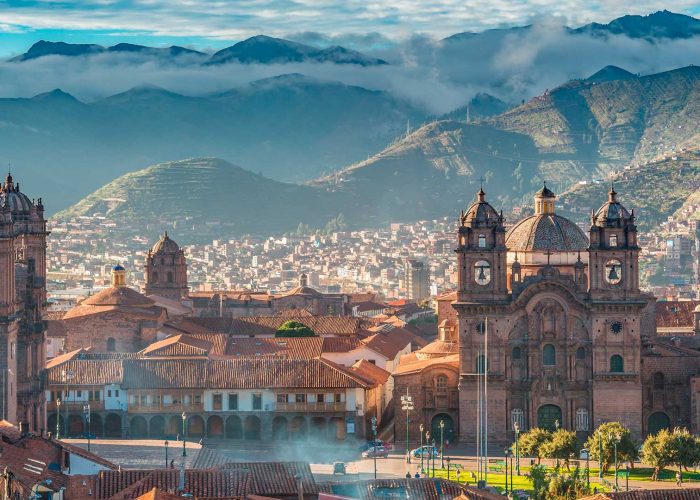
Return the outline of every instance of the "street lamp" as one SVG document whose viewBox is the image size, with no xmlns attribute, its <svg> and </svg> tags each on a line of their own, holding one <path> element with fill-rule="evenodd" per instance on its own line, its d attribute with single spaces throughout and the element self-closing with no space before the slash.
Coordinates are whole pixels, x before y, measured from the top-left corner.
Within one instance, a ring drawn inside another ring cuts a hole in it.
<svg viewBox="0 0 700 500">
<path fill-rule="evenodd" d="M 508 460 L 510 449 L 505 447 L 504 451 L 505 457 L 505 491 L 506 497 L 508 494 Z M 512 488 L 512 483 L 511 485 L 511 490 Z"/>
<path fill-rule="evenodd" d="M 90 452 L 90 441 L 91 435 L 90 437 L 91 431 L 90 426 L 91 416 L 91 412 L 90 405 L 89 403 L 83 406 L 83 412 L 86 416 L 87 430 L 88 452 Z"/>
<path fill-rule="evenodd" d="M 422 423 L 419 425 L 420 435 L 420 457 L 421 459 L 420 472 L 422 476 L 424 474 L 423 465 L 423 446 L 424 426 Z"/>
<path fill-rule="evenodd" d="M 520 474 L 519 459 L 519 442 L 518 444 L 519 439 L 520 425 L 518 421 L 514 421 L 513 425 L 515 433 L 515 445 L 516 465 L 517 473 L 518 477 Z"/>
<path fill-rule="evenodd" d="M 448 457 L 445 459 L 447 463 L 447 479 L 449 482 L 450 478 L 450 469 L 451 459 L 452 458 Z"/>
<path fill-rule="evenodd" d="M 56 440 L 60 439 L 60 412 L 61 400 L 59 397 L 56 402 L 57 409 L 56 434 Z"/>
<path fill-rule="evenodd" d="M 621 435 L 619 433 L 613 436 L 612 433 L 609 438 L 612 442 L 614 447 L 614 461 L 615 483 L 615 491 L 619 491 L 618 478 L 618 470 L 617 451 L 617 447 L 618 443 L 621 439 Z"/>
<path fill-rule="evenodd" d="M 61 373 L 65 383 L 65 414 L 66 429 L 65 430 L 66 435 L 68 438 L 68 406 L 67 402 L 68 398 L 68 381 L 73 378 L 74 374 L 73 370 L 67 370 L 63 369 Z"/>
<path fill-rule="evenodd" d="M 590 473 L 589 464 L 590 452 L 587 448 L 582 448 L 580 453 L 585 453 L 586 459 L 586 466 L 587 482 L 587 486 L 590 487 Z"/>
<path fill-rule="evenodd" d="M 426 445 L 424 446 L 428 447 L 430 444 L 430 435 L 431 435 L 430 431 L 426 431 L 426 442 L 425 440 Z M 430 462 L 432 453 L 432 449 L 431 448 L 430 454 L 427 461 L 428 471 L 428 475 L 430 478 Z M 423 457 L 423 454 L 425 450 L 421 450 L 421 457 Z"/>
<path fill-rule="evenodd" d="M 183 449 L 182 456 L 185 457 L 187 456 L 186 451 L 186 419 L 187 417 L 185 412 L 183 411 L 182 416 L 181 414 L 182 419 L 183 439 Z"/>
<path fill-rule="evenodd" d="M 371 423 L 373 435 L 373 454 L 372 452 L 374 463 L 374 479 L 377 480 L 377 455 L 376 451 L 377 431 L 377 421 L 376 416 L 371 416 Z"/>
<path fill-rule="evenodd" d="M 440 451 L 441 459 L 441 469 L 444 469 L 444 429 L 445 423 L 444 425 L 444 420 L 440 420 L 439 427 L 440 427 L 441 443 Z"/>
<path fill-rule="evenodd" d="M 168 466 L 168 446 L 169 444 L 167 440 L 164 441 L 165 449 L 165 467 L 167 470 Z"/>
<path fill-rule="evenodd" d="M 599 478 L 602 479 L 603 477 L 603 452 L 602 437 L 602 433 L 599 428 L 598 432 L 599 436 L 597 437 L 599 437 L 598 442 L 599 440 Z"/>
</svg>

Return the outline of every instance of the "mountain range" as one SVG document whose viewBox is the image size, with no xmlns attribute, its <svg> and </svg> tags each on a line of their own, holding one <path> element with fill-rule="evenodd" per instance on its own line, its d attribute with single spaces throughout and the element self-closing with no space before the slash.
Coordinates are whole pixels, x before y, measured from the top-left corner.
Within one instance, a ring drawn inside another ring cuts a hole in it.
<svg viewBox="0 0 700 500">
<path fill-rule="evenodd" d="M 407 122 L 419 125 L 426 115 L 407 102 L 383 92 L 293 74 L 255 81 L 247 85 L 205 97 L 184 96 L 155 87 L 141 87 L 90 103 L 85 103 L 64 92 L 57 90 L 27 99 L 0 99 L 0 113 L 3 129 L 0 139 L 0 151 L 17 166 L 18 175 L 32 178 L 31 192 L 45 193 L 58 188 L 63 195 L 59 197 L 47 196 L 47 209 L 51 212 L 65 208 L 120 175 L 162 160 L 213 155 L 236 161 L 250 169 L 280 181 L 304 181 L 366 157 L 383 148 L 406 129 Z"/>
<path fill-rule="evenodd" d="M 130 196 L 117 196 L 125 200 L 108 213 L 141 228 L 155 220 L 176 220 L 191 212 L 193 225 L 201 228 L 212 213 L 232 214 L 231 218 L 221 215 L 233 234 L 254 229 L 260 233 L 294 230 L 301 223 L 320 228 L 341 214 L 349 227 L 370 227 L 394 221 L 409 221 L 453 215 L 472 201 L 479 177 L 484 177 L 489 200 L 505 210 L 529 201 L 544 179 L 575 206 L 597 206 L 605 197 L 605 189 L 597 182 L 612 172 L 619 176 L 639 174 L 636 190 L 645 195 L 630 199 L 647 215 L 643 227 L 653 227 L 679 208 L 695 189 L 690 181 L 661 201 L 648 191 L 664 179 L 673 180 L 674 160 L 658 160 L 681 150 L 688 156 L 700 150 L 700 136 L 694 124 L 700 113 L 700 68 L 692 66 L 641 78 L 619 68 L 607 67 L 585 80 L 571 81 L 504 113 L 470 122 L 451 119 L 433 121 L 400 138 L 378 153 L 303 186 L 276 184 L 265 194 L 269 180 L 257 176 L 249 182 L 260 182 L 261 188 L 240 187 L 236 177 L 219 176 L 212 197 L 228 207 L 208 214 L 200 211 L 201 196 L 178 196 L 177 212 L 167 211 L 171 183 L 188 185 L 173 174 L 173 180 L 160 186 L 158 178 L 142 178 L 137 200 Z M 108 193 L 130 193 L 128 175 L 88 198 L 60 217 L 106 213 L 105 206 L 98 201 Z M 280 214 L 271 225 L 265 217 L 243 222 L 245 211 L 237 208 L 239 192 L 245 202 L 248 191 L 267 201 L 265 208 Z M 277 196 L 279 189 L 299 197 L 299 207 L 289 208 L 289 198 Z M 700 179 L 700 163 L 692 157 L 684 168 L 696 171 Z M 568 190 L 583 180 L 589 182 L 579 195 Z M 214 194 L 226 183 L 226 200 Z M 645 165 L 638 170 L 624 170 L 631 165 Z M 188 161 L 176 165 L 186 171 Z M 140 194 L 145 191 L 151 193 L 146 201 Z M 683 182 L 677 178 L 670 186 Z"/>
<path fill-rule="evenodd" d="M 356 51 L 339 46 L 332 46 L 320 49 L 297 42 L 262 35 L 258 35 L 247 39 L 209 55 L 202 52 L 178 46 L 159 48 L 127 43 L 120 43 L 110 47 L 94 44 L 77 44 L 41 40 L 32 45 L 26 52 L 10 59 L 13 62 L 31 61 L 46 56 L 86 57 L 102 54 L 138 54 L 142 56 L 154 57 L 171 62 L 191 62 L 217 65 L 230 62 L 268 64 L 277 64 L 307 62 L 346 64 L 356 64 L 361 66 L 382 65 L 388 63 L 380 59 L 366 56 Z"/>
</svg>

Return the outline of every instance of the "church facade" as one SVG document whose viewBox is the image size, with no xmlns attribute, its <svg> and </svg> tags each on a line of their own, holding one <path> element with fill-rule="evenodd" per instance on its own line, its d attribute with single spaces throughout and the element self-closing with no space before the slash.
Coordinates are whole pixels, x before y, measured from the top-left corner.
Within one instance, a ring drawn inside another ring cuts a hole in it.
<svg viewBox="0 0 700 500">
<path fill-rule="evenodd" d="M 458 233 L 459 290 L 452 306 L 457 312 L 460 369 L 459 392 L 459 437 L 470 442 L 477 433 L 479 386 L 485 372 L 488 380 L 489 439 L 493 442 L 512 440 L 516 424 L 523 430 L 535 427 L 554 429 L 556 425 L 579 432 L 582 438 L 603 421 L 621 421 L 637 436 L 644 435 L 642 349 L 643 337 L 655 334 L 645 330 L 655 299 L 639 290 L 637 229 L 634 215 L 618 202 L 614 188 L 608 193 L 608 200 L 592 215 L 588 236 L 572 222 L 555 213 L 556 196 L 546 186 L 535 195 L 535 214 L 520 221 L 507 231 L 503 216 L 488 203 L 484 192 L 480 189 L 477 200 L 460 218 Z"/>
<path fill-rule="evenodd" d="M 48 234 L 44 217 L 44 209 L 41 198 L 35 202 L 21 192 L 19 184 L 8 174 L 4 184 L 0 183 L 0 408 L 1 418 L 16 424 L 26 423 L 33 432 L 42 429 L 44 407 L 40 377 L 45 358 L 44 344 L 45 330 L 42 314 L 46 299 L 46 238 Z"/>
</svg>

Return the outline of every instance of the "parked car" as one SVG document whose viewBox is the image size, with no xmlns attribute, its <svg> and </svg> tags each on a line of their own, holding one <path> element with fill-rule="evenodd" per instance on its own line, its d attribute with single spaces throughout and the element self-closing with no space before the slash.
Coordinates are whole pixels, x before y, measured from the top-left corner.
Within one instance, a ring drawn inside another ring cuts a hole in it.
<svg viewBox="0 0 700 500">
<path fill-rule="evenodd" d="M 421 447 L 411 450 L 411 454 L 416 458 L 418 458 L 422 456 L 427 457 L 436 457 L 439 455 L 437 447 L 428 445 Z"/>
<path fill-rule="evenodd" d="M 379 440 L 374 440 L 366 443 L 361 446 L 360 451 L 366 451 L 374 447 L 382 447 L 390 451 L 393 450 L 393 444 Z"/>
<path fill-rule="evenodd" d="M 361 453 L 363 458 L 387 458 L 389 454 L 389 450 L 383 447 L 373 447 Z"/>
<path fill-rule="evenodd" d="M 333 465 L 333 474 L 346 474 L 346 464 L 343 462 L 334 462 Z"/>
</svg>

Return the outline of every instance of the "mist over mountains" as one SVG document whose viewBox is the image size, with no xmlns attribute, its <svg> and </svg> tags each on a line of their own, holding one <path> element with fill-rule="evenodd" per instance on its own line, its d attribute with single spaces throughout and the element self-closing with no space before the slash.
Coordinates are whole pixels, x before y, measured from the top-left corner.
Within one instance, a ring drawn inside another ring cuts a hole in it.
<svg viewBox="0 0 700 500">
<path fill-rule="evenodd" d="M 362 206 L 380 213 L 394 213 L 381 205 L 387 194 L 376 191 L 380 181 L 395 186 L 396 178 L 378 176 L 373 172 L 395 172 L 386 159 L 395 157 L 406 163 L 405 192 L 429 198 L 435 194 L 416 188 L 419 182 L 432 182 L 435 167 L 447 181 L 444 188 L 459 193 L 451 180 L 501 172 L 519 176 L 516 188 L 497 194 L 509 203 L 528 194 L 532 178 L 548 175 L 563 185 L 619 168 L 627 162 L 644 160 L 680 144 L 694 143 L 691 130 L 697 76 L 690 65 L 700 59 L 700 20 L 664 11 L 647 16 L 627 16 L 602 24 L 568 28 L 549 18 L 528 26 L 458 34 L 439 40 L 417 35 L 400 41 L 375 38 L 371 46 L 308 34 L 290 36 L 293 41 L 258 35 L 212 54 L 177 46 L 157 48 L 121 43 L 111 46 L 39 42 L 25 53 L 0 64 L 0 146 L 19 173 L 31 176 L 31 192 L 61 191 L 61 197 L 45 196 L 50 213 L 67 207 L 117 177 L 147 165 L 194 157 L 216 157 L 280 182 L 303 182 L 321 178 L 339 192 L 365 185 L 378 199 Z M 410 146 L 403 135 L 422 126 L 420 140 Z M 663 87 L 653 75 L 683 66 L 681 73 L 668 73 Z M 668 90 L 671 104 L 664 108 L 657 96 Z M 685 120 L 677 117 L 679 108 L 688 114 Z M 421 214 L 419 202 L 408 210 Z M 668 127 L 681 131 L 666 137 Z M 357 167 L 366 164 L 377 165 L 372 170 Z"/>
</svg>

